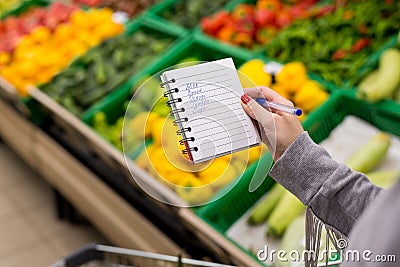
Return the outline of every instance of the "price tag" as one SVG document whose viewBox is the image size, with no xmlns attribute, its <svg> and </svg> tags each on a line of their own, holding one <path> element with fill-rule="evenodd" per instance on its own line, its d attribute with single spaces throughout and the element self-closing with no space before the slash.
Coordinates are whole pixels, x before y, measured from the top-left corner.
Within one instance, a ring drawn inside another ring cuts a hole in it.
<svg viewBox="0 0 400 267">
<path fill-rule="evenodd" d="M 282 69 L 283 65 L 279 63 L 272 61 L 271 61 L 264 65 L 264 71 L 272 75 L 274 75 L 278 73 Z"/>
<path fill-rule="evenodd" d="M 118 11 L 116 12 L 114 12 L 112 16 L 112 20 L 116 23 L 123 24 L 129 20 L 129 17 L 127 13 L 126 12 Z"/>
</svg>

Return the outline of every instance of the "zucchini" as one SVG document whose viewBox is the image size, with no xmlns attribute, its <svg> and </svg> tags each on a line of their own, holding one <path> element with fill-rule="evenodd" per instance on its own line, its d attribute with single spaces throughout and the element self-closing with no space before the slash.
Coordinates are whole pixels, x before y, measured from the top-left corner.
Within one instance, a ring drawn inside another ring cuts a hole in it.
<svg viewBox="0 0 400 267">
<path fill-rule="evenodd" d="M 293 250 L 299 252 L 301 256 L 305 248 L 305 215 L 301 215 L 294 219 L 287 228 L 282 238 L 280 249 L 289 253 L 289 252 Z M 299 265 L 300 266 L 302 262 L 295 262 L 291 260 L 293 259 L 288 259 L 288 261 L 280 261 L 277 257 L 274 262 L 274 267 L 288 267 L 295 266 Z"/>
<path fill-rule="evenodd" d="M 396 170 L 397 171 L 379 171 L 368 173 L 366 175 L 370 180 L 373 183 L 383 188 L 388 188 L 398 181 L 400 177 L 400 171 Z"/>
<path fill-rule="evenodd" d="M 358 88 L 357 94 L 359 98 L 364 99 L 371 102 L 375 102 L 387 98 L 391 98 L 400 83 L 400 51 L 395 48 L 389 48 L 383 52 L 380 58 L 379 63 L 379 68 L 376 73 L 372 73 L 363 80 L 360 84 Z"/>
<path fill-rule="evenodd" d="M 268 217 L 278 202 L 281 198 L 285 191 L 285 189 L 279 184 L 277 182 L 267 194 L 265 198 L 254 208 L 249 218 L 248 219 L 248 223 L 253 225 L 254 224 L 259 224 L 267 220 Z"/>
<path fill-rule="evenodd" d="M 278 237 L 282 236 L 287 226 L 298 216 L 304 211 L 305 207 L 304 205 L 298 198 L 288 191 L 285 191 L 279 202 L 272 212 L 268 219 L 267 224 L 267 235 L 270 235 Z"/>
<path fill-rule="evenodd" d="M 381 132 L 379 132 L 370 139 L 346 160 L 346 164 L 352 169 L 359 172 L 366 173 L 370 171 L 376 167 L 382 161 L 386 154 L 390 146 L 390 138 L 388 134 Z"/>
</svg>

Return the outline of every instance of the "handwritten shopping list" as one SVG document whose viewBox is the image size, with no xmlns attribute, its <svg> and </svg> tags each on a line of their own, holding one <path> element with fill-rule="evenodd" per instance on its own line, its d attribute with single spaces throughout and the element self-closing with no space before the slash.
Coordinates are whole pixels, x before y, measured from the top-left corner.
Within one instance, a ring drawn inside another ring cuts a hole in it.
<svg viewBox="0 0 400 267">
<path fill-rule="evenodd" d="M 181 126 L 189 130 L 186 134 L 186 138 L 190 137 L 194 137 L 194 142 L 190 145 L 197 147 L 199 152 L 194 154 L 193 157 L 207 158 L 211 158 L 217 155 L 229 153 L 245 146 L 249 146 L 253 145 L 259 141 L 259 137 L 250 119 L 244 111 L 240 102 L 240 96 L 244 94 L 234 65 L 232 59 L 221 60 L 190 67 L 184 69 L 185 71 L 174 70 L 166 73 L 170 78 L 174 78 L 176 82 L 173 86 L 179 90 L 173 94 L 174 99 L 180 99 L 175 104 L 175 109 L 185 110 L 178 115 L 182 118 L 188 118 L 188 120 L 183 122 Z"/>
</svg>

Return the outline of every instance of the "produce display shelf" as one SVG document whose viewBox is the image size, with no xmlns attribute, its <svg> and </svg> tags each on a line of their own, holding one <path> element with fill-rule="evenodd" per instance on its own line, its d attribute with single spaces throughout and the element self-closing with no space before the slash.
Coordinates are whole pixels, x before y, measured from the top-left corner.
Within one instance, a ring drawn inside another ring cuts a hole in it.
<svg viewBox="0 0 400 267">
<path fill-rule="evenodd" d="M 125 114 L 124 103 L 129 100 L 140 82 L 149 75 L 159 75 L 161 71 L 178 63 L 186 57 L 195 57 L 202 61 L 210 61 L 226 57 L 232 57 L 237 67 L 250 59 L 259 58 L 265 61 L 276 61 L 265 57 L 259 49 L 251 50 L 241 47 L 224 43 L 203 33 L 198 25 L 190 30 L 160 17 L 161 12 L 182 0 L 165 0 L 145 11 L 139 16 L 127 22 L 125 34 L 131 35 L 139 29 L 157 36 L 171 36 L 176 40 L 161 55 L 149 62 L 143 69 L 131 76 L 128 80 L 91 106 L 78 119 L 50 98 L 19 98 L 12 95 L 11 102 L 20 108 L 22 103 L 28 108 L 22 113 L 33 122 L 39 125 L 55 139 L 65 146 L 72 154 L 87 166 L 95 171 L 108 183 L 113 185 L 128 199 L 133 189 L 139 189 L 133 180 L 122 153 L 100 137 L 89 127 L 93 126 L 94 116 L 100 111 L 105 113 L 110 124 Z M 309 77 L 324 86 L 331 95 L 327 101 L 308 115 L 303 125 L 314 141 L 318 143 L 327 138 L 332 130 L 348 115 L 355 115 L 382 130 L 400 136 L 400 104 L 388 99 L 374 104 L 357 99 L 356 88 L 344 85 L 342 89 L 314 73 L 308 73 Z M 273 162 L 271 155 L 267 153 L 258 161 L 249 166 L 243 174 L 217 193 L 210 204 L 192 209 L 198 217 L 248 255 L 255 259 L 254 255 L 226 236 L 227 230 L 267 192 L 268 192 L 275 182 L 267 175 L 269 169 L 263 169 L 259 166 L 270 166 Z M 141 179 L 148 180 L 148 189 L 160 197 L 181 203 L 181 199 L 149 174 L 136 168 L 134 173 Z M 398 45 L 398 36 L 393 36 L 381 47 L 371 55 L 359 71 L 360 78 L 378 67 L 379 58 L 385 49 Z M 50 0 L 30 0 L 24 2 L 17 8 L 0 17 L 2 19 L 12 15 L 19 15 L 33 6 L 47 6 Z M 255 3 L 255 0 L 232 0 L 221 9 L 231 10 L 239 3 Z M 163 207 L 159 216 L 174 218 L 176 210 Z M 263 183 L 253 192 L 249 192 L 249 187 L 253 179 L 263 179 Z M 4 84 L 0 79 L 0 88 Z M 143 193 L 145 200 L 149 196 Z"/>
<path fill-rule="evenodd" d="M 10 16 L 18 16 L 23 13 L 27 11 L 32 7 L 40 7 L 49 5 L 52 2 L 49 0 L 25 0 L 17 7 L 5 13 L 0 16 L 0 20 L 2 20 Z"/>
<path fill-rule="evenodd" d="M 39 111 L 35 113 L 31 110 L 30 118 L 37 116 L 41 117 L 38 125 L 64 146 L 83 162 L 103 175 L 107 181 L 119 187 L 128 189 L 135 185 L 127 167 L 122 154 L 118 152 L 103 141 L 92 131 L 83 124 L 81 120 L 45 94 L 37 89 L 31 92 L 32 99 L 27 102 Z M 175 38 L 176 42 L 180 42 L 180 38 L 185 38 L 181 31 L 172 31 L 167 29 L 158 23 L 150 22 L 148 18 L 144 18 L 140 20 L 136 19 L 128 24 L 126 34 L 131 34 L 137 30 L 141 29 L 158 34 Z M 155 191 L 154 195 L 159 195 L 157 184 L 149 187 Z M 175 44 L 170 44 L 171 49 Z M 157 59 L 156 57 L 154 64 L 156 64 Z M 37 92 L 33 96 L 32 92 Z"/>
<path fill-rule="evenodd" d="M 127 81 L 123 82 L 121 86 L 115 89 L 101 99 L 95 103 L 84 112 L 80 117 L 85 121 L 95 113 L 98 108 L 109 102 L 109 101 L 119 97 L 124 90 L 122 89 L 131 90 L 131 88 L 138 80 L 141 77 L 146 73 L 154 66 L 158 65 L 160 60 L 165 56 L 173 52 L 175 46 L 184 40 L 186 40 L 189 38 L 186 32 L 179 29 L 174 28 L 170 28 L 166 25 L 160 22 L 145 16 L 143 16 L 131 21 L 126 24 L 126 29 L 125 34 L 130 35 L 134 34 L 136 31 L 140 30 L 153 36 L 162 38 L 169 37 L 174 39 L 173 43 L 168 46 L 168 48 L 157 57 L 154 58 L 149 62 L 138 72 L 133 74 Z"/>
<path fill-rule="evenodd" d="M 342 122 L 347 115 L 353 115 L 377 127 L 378 129 L 400 136 L 400 112 L 387 113 L 379 108 L 380 104 L 373 104 L 363 101 L 358 100 L 355 95 L 355 91 L 349 90 L 341 90 L 333 93 L 328 100 L 315 111 L 310 114 L 303 124 L 312 139 L 317 143 L 319 143 L 328 137 L 331 131 Z M 271 188 L 274 182 L 271 178 L 266 179 L 263 184 L 257 191 L 250 193 L 248 189 L 251 178 L 251 171 L 249 176 L 244 176 L 230 192 L 219 199 L 205 206 L 195 210 L 197 215 L 215 229 L 223 234 L 229 240 L 254 257 L 251 253 L 226 236 L 227 230 Z M 269 169 L 258 170 L 265 175 Z M 262 160 L 272 160 L 269 153 L 269 157 Z"/>
<path fill-rule="evenodd" d="M 226 57 L 232 57 L 237 67 L 255 56 L 251 54 L 243 53 L 238 52 L 223 44 L 211 42 L 207 39 L 195 35 L 195 36 L 190 35 L 188 38 L 184 38 L 169 51 L 160 57 L 158 61 L 139 74 L 133 77 L 114 92 L 107 96 L 97 103 L 89 110 L 86 111 L 82 118 L 84 122 L 90 125 L 93 125 L 93 117 L 98 111 L 104 111 L 110 123 L 114 122 L 125 113 L 125 109 L 123 108 L 123 104 L 132 97 L 134 89 L 139 86 L 144 77 L 148 77 L 150 75 L 155 75 L 163 70 L 172 66 L 178 63 L 182 60 L 188 57 L 196 58 L 201 61 L 211 61 Z"/>
<path fill-rule="evenodd" d="M 126 24 L 126 28 L 124 34 L 130 35 L 135 33 L 136 31 L 140 30 L 146 33 L 163 38 L 165 37 L 169 37 L 174 40 L 163 53 L 168 53 L 168 50 L 172 48 L 174 44 L 179 42 L 180 39 L 184 37 L 184 33 L 178 30 L 171 30 L 159 23 L 147 18 L 141 17 Z M 36 101 L 29 97 L 23 100 L 28 107 L 30 111 L 32 120 L 39 125 L 44 122 L 49 115 L 45 110 L 49 111 L 44 107 L 41 107 Z M 89 113 L 92 108 L 96 108 L 97 104 L 96 102 L 84 112 L 82 113 L 81 117 L 85 117 L 87 112 Z M 147 64 L 147 68 L 153 64 L 157 64 L 158 56 L 151 61 Z M 63 75 L 64 70 L 53 77 L 54 80 L 59 76 Z M 114 88 L 108 95 L 113 95 L 117 88 Z M 140 73 L 146 71 L 146 67 L 145 67 L 136 75 L 140 75 Z M 132 78 L 128 82 L 135 80 L 135 73 Z M 92 50 L 97 48 L 97 46 L 86 52 L 87 53 Z M 99 103 L 103 101 L 104 97 L 99 101 Z"/>
</svg>

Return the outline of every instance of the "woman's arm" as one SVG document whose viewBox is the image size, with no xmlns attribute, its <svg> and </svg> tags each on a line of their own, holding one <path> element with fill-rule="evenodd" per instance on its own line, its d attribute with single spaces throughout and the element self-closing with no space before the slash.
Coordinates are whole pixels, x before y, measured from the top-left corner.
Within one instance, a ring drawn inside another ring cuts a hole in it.
<svg viewBox="0 0 400 267">
<path fill-rule="evenodd" d="M 295 195 L 306 205 L 310 206 L 315 214 L 326 223 L 331 225 L 346 235 L 364 210 L 378 194 L 382 189 L 372 184 L 365 175 L 351 170 L 345 165 L 337 162 L 330 157 L 326 150 L 314 143 L 304 129 L 296 116 L 277 111 L 268 111 L 251 98 L 263 97 L 270 101 L 292 106 L 294 104 L 282 97 L 274 91 L 266 87 L 245 89 L 246 95 L 242 96 L 243 107 L 248 115 L 259 122 L 263 140 L 267 145 L 276 163 L 269 175 Z"/>
<path fill-rule="evenodd" d="M 312 141 L 307 132 L 303 132 L 286 150 L 283 154 L 276 162 L 269 175 L 301 200 L 304 204 L 311 207 L 314 213 L 326 223 L 332 225 L 347 236 L 354 223 L 368 206 L 383 189 L 371 183 L 365 175 L 351 170 L 347 166 L 332 159 L 326 150 Z"/>
</svg>

